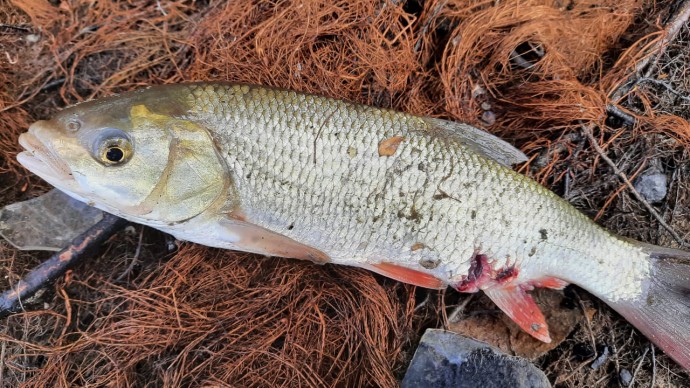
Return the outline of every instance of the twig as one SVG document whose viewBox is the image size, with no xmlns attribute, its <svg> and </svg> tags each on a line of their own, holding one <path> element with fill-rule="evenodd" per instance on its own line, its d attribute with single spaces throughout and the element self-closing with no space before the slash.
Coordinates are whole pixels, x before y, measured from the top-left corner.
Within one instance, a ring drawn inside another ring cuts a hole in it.
<svg viewBox="0 0 690 388">
<path fill-rule="evenodd" d="M 5 360 L 6 350 L 6 341 L 2 341 L 0 352 L 0 386 L 5 386 L 4 381 Z"/>
<path fill-rule="evenodd" d="M 612 353 L 614 360 L 616 368 L 616 375 L 620 377 L 620 366 L 618 356 L 618 350 L 616 347 L 616 343 L 615 330 L 610 330 L 611 342 Z"/>
<path fill-rule="evenodd" d="M 90 255 L 104 242 L 127 223 L 124 219 L 105 213 L 103 219 L 72 241 L 70 245 L 55 254 L 35 268 L 12 288 L 4 292 L 0 297 L 0 318 L 22 309 L 21 301 L 31 297 L 48 283 L 62 275 L 69 269 Z"/>
<path fill-rule="evenodd" d="M 592 125 L 583 125 L 582 127 L 585 134 L 588 138 L 590 142 L 600 156 L 614 171 L 617 176 L 623 181 L 638 201 L 642 203 L 652 215 L 673 237 L 681 246 L 686 247 L 690 247 L 690 246 L 672 227 L 668 225 L 658 213 L 640 193 L 636 190 L 634 186 L 627 177 L 605 153 L 592 134 Z"/>
<path fill-rule="evenodd" d="M 584 304 L 578 294 L 576 292 L 575 296 L 576 295 L 586 321 L 590 337 L 593 354 L 594 355 L 581 363 L 564 378 L 562 378 L 560 374 L 554 385 L 557 385 L 565 381 L 569 380 L 581 369 L 586 365 L 594 361 L 598 358 L 598 354 L 596 348 L 596 342 L 591 325 L 591 322 L 588 315 L 586 310 Z"/>
<path fill-rule="evenodd" d="M 577 293 L 574 293 L 577 297 L 579 304 L 581 308 L 586 321 L 590 337 L 591 343 L 592 348 L 594 353 L 593 359 L 596 359 L 598 356 L 596 348 L 596 341 L 593 332 L 590 318 L 583 303 L 581 299 Z"/>
<path fill-rule="evenodd" d="M 457 306 L 449 316 L 448 319 L 450 323 L 456 323 L 459 315 L 463 312 L 465 308 L 473 298 L 475 294 L 471 294 L 465 298 L 460 305 Z"/>
<path fill-rule="evenodd" d="M 633 387 L 634 382 L 637 374 L 638 373 L 645 358 L 649 350 L 649 348 L 645 348 L 645 350 L 634 372 L 631 380 L 628 386 Z"/>
<path fill-rule="evenodd" d="M 635 117 L 619 108 L 618 106 L 609 103 L 606 107 L 606 112 L 611 115 L 615 116 L 622 120 L 626 126 L 633 126 L 636 122 Z"/>
<path fill-rule="evenodd" d="M 17 25 L 4 23 L 0 23 L 0 34 L 4 34 L 5 32 L 6 31 L 14 31 L 14 33 L 22 32 L 29 33 L 33 30 L 29 27 L 25 25 Z"/>
<path fill-rule="evenodd" d="M 413 312 L 417 313 L 416 312 L 421 309 L 430 301 L 431 291 L 428 291 L 424 300 L 414 308 Z"/>
<path fill-rule="evenodd" d="M 679 10 L 673 18 L 673 19 L 668 22 L 666 27 L 664 37 L 659 41 L 657 55 L 654 56 L 654 60 L 651 65 L 647 69 L 644 76 L 649 77 L 655 68 L 661 55 L 665 52 L 670 42 L 674 40 L 682 28 L 690 17 L 690 0 L 685 0 Z M 648 63 L 651 59 L 651 57 L 647 61 Z"/>
<path fill-rule="evenodd" d="M 650 343 L 651 354 L 652 364 L 652 379 L 650 387 L 654 388 L 655 384 L 656 372 L 656 366 L 655 351 L 654 344 Z"/>
<path fill-rule="evenodd" d="M 676 15 L 666 25 L 663 38 L 656 42 L 650 51 L 650 55 L 646 55 L 635 67 L 635 71 L 631 77 L 618 88 L 613 94 L 611 100 L 616 102 L 636 84 L 639 76 L 645 68 L 644 77 L 647 79 L 655 68 L 659 58 L 665 51 L 669 43 L 674 40 L 682 28 L 690 17 L 690 0 L 685 0 Z M 649 65 L 653 58 L 654 58 L 652 65 Z"/>
<path fill-rule="evenodd" d="M 687 96 L 673 88 L 669 83 L 664 81 L 648 77 L 642 77 L 637 82 L 638 84 L 648 82 L 659 86 L 663 86 L 666 90 L 679 97 L 685 101 L 690 103 L 690 97 Z"/>
<path fill-rule="evenodd" d="M 438 4 L 432 11 L 430 15 L 426 18 L 425 22 L 419 34 L 419 37 L 414 47 L 414 51 L 416 54 L 420 50 L 424 36 L 426 35 L 433 20 L 439 15 L 441 11 L 446 5 L 448 1 L 443 1 Z"/>
<path fill-rule="evenodd" d="M 144 227 L 142 225 L 141 230 L 139 235 L 138 244 L 131 262 L 130 264 L 121 275 L 116 278 L 116 281 L 120 281 L 131 272 L 138 261 L 139 256 L 141 251 L 144 231 Z"/>
</svg>

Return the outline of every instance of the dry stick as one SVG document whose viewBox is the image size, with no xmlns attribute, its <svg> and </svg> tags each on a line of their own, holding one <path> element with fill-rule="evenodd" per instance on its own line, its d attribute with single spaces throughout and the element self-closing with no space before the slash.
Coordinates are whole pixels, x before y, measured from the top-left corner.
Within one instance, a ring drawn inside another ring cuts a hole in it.
<svg viewBox="0 0 690 388">
<path fill-rule="evenodd" d="M 616 376 L 620 376 L 620 366 L 618 356 L 619 352 L 617 348 L 616 347 L 616 343 L 615 330 L 610 330 L 611 342 L 612 353 L 614 360 L 616 368 Z"/>
<path fill-rule="evenodd" d="M 453 311 L 448 317 L 448 319 L 450 323 L 456 323 L 460 320 L 459 319 L 460 314 L 464 313 L 464 311 L 467 306 L 473 298 L 474 294 L 469 294 Z"/>
<path fill-rule="evenodd" d="M 667 24 L 666 31 L 664 38 L 659 42 L 658 47 L 659 50 L 656 56 L 654 56 L 654 61 L 651 66 L 648 67 L 645 73 L 645 77 L 649 77 L 656 66 L 661 55 L 664 53 L 670 42 L 674 40 L 690 17 L 690 0 L 686 0 L 680 8 L 672 20 Z M 647 62 L 651 61 L 651 55 L 649 58 Z"/>
<path fill-rule="evenodd" d="M 556 379 L 555 385 L 556 385 L 562 382 L 570 380 L 576 373 L 586 365 L 594 361 L 599 357 L 598 353 L 596 349 L 596 341 L 593 333 L 591 321 L 582 300 L 576 292 L 576 295 L 586 321 L 591 342 L 593 352 L 593 356 L 579 364 L 569 375 L 562 379 L 560 377 Z"/>
<path fill-rule="evenodd" d="M 53 255 L 47 260 L 35 268 L 13 287 L 0 295 L 0 318 L 22 309 L 21 301 L 30 298 L 39 290 L 63 274 L 79 262 L 92 254 L 104 242 L 128 223 L 123 219 L 106 213 L 102 220 L 74 239 L 67 247 Z"/>
<path fill-rule="evenodd" d="M 665 29 L 664 37 L 657 42 L 652 48 L 650 54 L 646 56 L 635 66 L 635 70 L 632 75 L 627 81 L 622 83 L 614 92 L 611 98 L 612 103 L 606 105 L 606 112 L 621 119 L 628 125 L 634 125 L 636 121 L 634 117 L 621 109 L 616 105 L 623 96 L 642 80 L 649 79 L 652 72 L 656 67 L 659 57 L 664 53 L 670 42 L 675 39 L 682 28 L 690 17 L 690 0 L 685 0 L 679 11 L 667 25 Z M 640 79 L 641 72 L 646 68 L 648 69 Z M 653 58 L 653 63 L 649 65 Z M 657 54 L 653 55 L 656 50 Z"/>
<path fill-rule="evenodd" d="M 660 80 L 652 78 L 647 77 L 643 77 L 638 79 L 637 83 L 640 84 L 647 82 L 656 85 L 664 87 L 666 90 L 682 99 L 687 102 L 690 102 L 690 96 L 685 95 L 674 88 L 667 82 Z"/>
<path fill-rule="evenodd" d="M 627 177 L 606 154 L 594 137 L 592 133 L 592 125 L 583 125 L 582 127 L 591 144 L 603 160 L 613 169 L 615 173 L 625 184 L 633 194 L 637 200 L 641 202 L 653 216 L 673 237 L 681 246 L 686 247 L 690 247 L 690 246 L 672 227 L 667 224 L 661 216 L 641 194 L 636 190 L 634 186 Z"/>
<path fill-rule="evenodd" d="M 650 387 L 654 388 L 656 376 L 656 365 L 655 352 L 655 348 L 653 343 L 650 343 L 651 354 L 652 364 L 652 379 Z"/>
<path fill-rule="evenodd" d="M 665 51 L 669 43 L 674 40 L 684 25 L 690 17 L 690 0 L 685 0 L 679 11 L 667 25 L 665 29 L 665 36 L 661 39 L 652 47 L 650 55 L 645 56 L 635 67 L 635 71 L 629 80 L 625 82 L 613 93 L 612 100 L 616 102 L 637 83 L 637 78 L 642 71 L 647 67 L 644 77 L 648 78 L 656 66 L 658 59 Z M 651 66 L 648 66 L 653 57 L 655 62 Z M 658 55 L 652 55 L 655 50 Z"/>
<path fill-rule="evenodd" d="M 126 277 L 126 276 L 132 272 L 135 266 L 138 262 L 142 246 L 143 236 L 144 232 L 144 228 L 142 225 L 139 236 L 138 244 L 131 262 L 124 272 L 116 278 L 116 281 L 120 281 Z"/>
<path fill-rule="evenodd" d="M 426 19 L 426 20 L 422 28 L 416 43 L 415 42 L 414 51 L 415 53 L 419 52 L 421 47 L 423 38 L 427 33 L 431 24 L 435 18 L 439 15 L 441 11 L 446 5 L 447 1 L 443 1 L 438 4 L 437 5 Z"/>
<path fill-rule="evenodd" d="M 632 387 L 634 383 L 636 376 L 639 371 L 644 360 L 649 350 L 649 348 L 645 348 L 645 350 L 634 372 L 631 380 L 629 384 L 630 387 Z"/>
<path fill-rule="evenodd" d="M 415 313 L 419 310 L 423 308 L 430 300 L 431 296 L 431 292 L 432 291 L 428 290 L 426 297 L 421 303 L 414 307 L 413 312 Z"/>
<path fill-rule="evenodd" d="M 0 386 L 5 386 L 4 381 L 5 360 L 6 348 L 6 341 L 3 341 L 1 345 L 0 354 Z"/>
</svg>

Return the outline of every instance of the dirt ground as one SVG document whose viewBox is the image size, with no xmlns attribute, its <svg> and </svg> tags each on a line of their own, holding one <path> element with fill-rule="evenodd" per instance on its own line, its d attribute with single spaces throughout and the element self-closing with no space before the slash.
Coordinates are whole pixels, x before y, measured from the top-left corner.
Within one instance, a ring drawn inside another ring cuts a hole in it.
<svg viewBox="0 0 690 388">
<path fill-rule="evenodd" d="M 669 27 L 684 8 L 683 1 L 592 0 L 272 1 L 154 1 L 100 2 L 69 0 L 0 0 L 0 206 L 42 194 L 49 186 L 16 164 L 17 136 L 33 122 L 73 103 L 153 84 L 201 80 L 227 80 L 296 89 L 414 113 L 468 122 L 498 135 L 522 149 L 531 159 L 518 170 L 541 182 L 613 232 L 650 243 L 678 247 L 678 241 L 631 192 L 586 136 L 587 127 L 606 156 L 631 180 L 652 169 L 669 177 L 666 199 L 650 206 L 681 237 L 690 242 L 690 81 L 688 75 L 690 28 L 682 22 L 674 35 Z M 176 243 L 153 229 L 133 225 L 107 242 L 102 252 L 25 303 L 25 311 L 0 322 L 0 386 L 186 386 L 207 385 L 272 386 L 398 386 L 424 328 L 448 327 L 491 342 L 510 352 L 531 357 L 557 387 L 619 386 L 622 369 L 634 375 L 634 386 L 689 387 L 690 376 L 606 305 L 577 287 L 537 293 L 558 343 L 548 348 L 518 332 L 485 296 L 417 289 L 356 269 L 253 256 Z M 0 241 L 0 288 L 7 289 L 48 254 L 18 251 Z"/>
</svg>

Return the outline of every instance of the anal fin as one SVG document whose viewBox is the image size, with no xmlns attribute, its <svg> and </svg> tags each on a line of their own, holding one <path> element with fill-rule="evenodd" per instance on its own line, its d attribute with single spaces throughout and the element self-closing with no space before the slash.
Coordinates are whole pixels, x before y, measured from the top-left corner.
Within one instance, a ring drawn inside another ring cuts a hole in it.
<svg viewBox="0 0 690 388">
<path fill-rule="evenodd" d="M 446 287 L 445 282 L 429 274 L 393 264 L 384 262 L 376 264 L 367 264 L 361 265 L 361 267 L 390 278 L 401 282 L 410 284 L 421 287 L 433 289 L 442 289 Z"/>
<path fill-rule="evenodd" d="M 566 287 L 569 283 L 565 281 L 558 278 L 552 277 L 544 277 L 530 283 L 535 287 L 542 288 L 548 288 L 552 289 L 561 290 Z"/>
<path fill-rule="evenodd" d="M 524 331 L 536 338 L 546 343 L 550 343 L 551 339 L 548 332 L 548 326 L 542 313 L 532 297 L 519 285 L 513 285 L 501 286 L 496 286 L 484 289 L 485 294 Z"/>
</svg>

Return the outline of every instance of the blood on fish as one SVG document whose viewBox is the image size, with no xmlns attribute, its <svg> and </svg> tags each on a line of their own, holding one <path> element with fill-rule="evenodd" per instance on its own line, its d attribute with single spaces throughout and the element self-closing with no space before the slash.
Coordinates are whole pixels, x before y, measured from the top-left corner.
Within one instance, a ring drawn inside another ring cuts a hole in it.
<svg viewBox="0 0 690 388">
<path fill-rule="evenodd" d="M 472 260 L 468 271 L 468 275 L 464 277 L 455 287 L 459 292 L 476 292 L 488 285 L 492 284 L 506 284 L 517 278 L 519 271 L 516 267 L 512 266 L 507 267 L 495 268 L 489 262 L 489 257 L 483 254 L 476 253 Z"/>
<path fill-rule="evenodd" d="M 476 292 L 480 289 L 480 285 L 484 284 L 488 280 L 490 280 L 491 267 L 488 261 L 488 257 L 485 255 L 477 253 L 476 252 L 471 262 L 470 268 L 467 275 L 454 288 L 461 292 Z"/>
<path fill-rule="evenodd" d="M 501 283 L 506 283 L 511 281 L 517 277 L 518 273 L 518 269 L 513 266 L 511 266 L 500 270 L 494 279 L 498 282 Z"/>
</svg>

